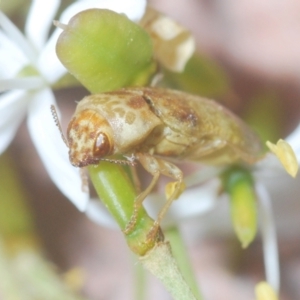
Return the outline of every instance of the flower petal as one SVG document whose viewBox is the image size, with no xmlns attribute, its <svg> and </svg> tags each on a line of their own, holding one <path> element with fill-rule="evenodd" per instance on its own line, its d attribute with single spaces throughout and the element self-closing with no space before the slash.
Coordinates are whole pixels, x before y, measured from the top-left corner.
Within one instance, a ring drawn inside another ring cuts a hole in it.
<svg viewBox="0 0 300 300">
<path fill-rule="evenodd" d="M 28 90 L 36 89 L 40 88 L 44 86 L 44 81 L 42 78 L 35 76 L 31 76 L 31 77 L 15 79 L 0 80 L 0 92 L 7 90 L 13 89 L 17 89 Z"/>
<path fill-rule="evenodd" d="M 261 184 L 256 184 L 256 190 L 259 201 L 261 214 L 261 230 L 263 245 L 264 262 L 265 266 L 266 277 L 269 284 L 278 292 L 279 290 L 280 277 L 279 264 L 279 260 L 278 247 L 275 227 L 272 209 L 271 204 L 271 200 L 267 191 L 265 187 Z"/>
<path fill-rule="evenodd" d="M 213 209 L 217 203 L 219 197 L 220 181 L 217 179 L 215 179 L 197 187 L 191 188 L 186 189 L 177 200 L 173 202 L 163 222 L 163 226 L 170 226 L 176 224 L 180 220 L 193 217 L 204 213 Z M 165 195 L 156 193 L 151 193 L 147 198 L 145 205 L 147 212 L 152 216 L 156 216 L 165 200 Z"/>
<path fill-rule="evenodd" d="M 47 39 L 49 30 L 51 25 L 52 25 L 52 21 L 57 11 L 60 4 L 60 0 L 46 0 L 48 1 L 40 0 L 33 0 L 28 14 L 27 19 L 25 26 L 25 32 L 27 37 L 35 48 L 37 51 L 41 50 L 45 43 Z"/>
<path fill-rule="evenodd" d="M 37 60 L 37 68 L 42 75 L 43 73 L 43 77 L 51 84 L 52 84 L 58 81 L 67 71 L 66 69 L 59 60 L 56 54 L 55 47 L 56 49 L 56 44 L 59 34 L 60 36 L 61 31 L 60 29 L 56 29 L 53 33 L 44 47 Z"/>
<path fill-rule="evenodd" d="M 14 136 L 20 124 L 25 116 L 27 110 L 26 110 L 29 98 L 28 94 L 23 91 L 13 91 L 11 92 L 5 93 L 0 96 L 0 153 L 4 152 L 4 151 L 10 143 Z"/>
<path fill-rule="evenodd" d="M 1 30 L 0 31 L 0 67 L 1 65 L 0 72 L 0 78 L 9 78 L 13 77 L 16 73 L 20 71 L 20 69 L 28 63 L 28 60 L 24 54 L 18 46 L 18 45 L 14 44 L 8 36 Z"/>
<path fill-rule="evenodd" d="M 68 197 L 79 210 L 84 211 L 88 203 L 89 195 L 81 190 L 81 178 L 79 173 L 79 169 L 72 167 L 68 159 L 67 148 L 62 139 L 58 129 L 56 126 L 50 111 L 50 106 L 56 102 L 52 93 L 49 89 L 45 89 L 34 94 L 30 105 L 28 115 L 28 126 L 31 137 L 40 156 L 47 170 L 49 175 L 53 181 L 66 197 Z"/>
<path fill-rule="evenodd" d="M 34 50 L 28 42 L 24 36 L 16 26 L 0 11 L 0 25 L 3 29 L 3 30 L 19 48 L 23 50 L 23 52 L 28 59 L 33 65 L 36 60 L 37 55 Z"/>
<path fill-rule="evenodd" d="M 71 17 L 72 17 L 79 12 L 88 9 L 92 8 L 107 9 L 112 10 L 118 13 L 123 13 L 127 15 L 130 20 L 135 21 L 139 21 L 144 14 L 146 7 L 146 0 L 115 0 L 81 0 L 83 1 L 78 1 L 68 7 L 62 14 L 60 20 L 63 23 L 68 23 Z"/>
<path fill-rule="evenodd" d="M 195 51 L 195 41 L 192 35 L 188 30 L 172 19 L 149 7 L 148 8 L 140 24 L 149 34 L 152 38 L 155 56 L 165 67 L 174 72 L 182 72 L 184 69 L 187 62 Z"/>
</svg>

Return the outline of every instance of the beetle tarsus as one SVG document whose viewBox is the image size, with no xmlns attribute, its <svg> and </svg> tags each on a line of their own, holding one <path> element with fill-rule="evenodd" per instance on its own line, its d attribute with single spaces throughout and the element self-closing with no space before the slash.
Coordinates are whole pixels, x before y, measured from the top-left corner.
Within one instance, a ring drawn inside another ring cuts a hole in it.
<svg viewBox="0 0 300 300">
<path fill-rule="evenodd" d="M 137 207 L 136 203 L 134 203 L 134 207 L 132 216 L 131 216 L 130 220 L 123 231 L 124 234 L 126 235 L 130 234 L 133 230 L 137 222 L 138 213 L 139 207 Z"/>
</svg>

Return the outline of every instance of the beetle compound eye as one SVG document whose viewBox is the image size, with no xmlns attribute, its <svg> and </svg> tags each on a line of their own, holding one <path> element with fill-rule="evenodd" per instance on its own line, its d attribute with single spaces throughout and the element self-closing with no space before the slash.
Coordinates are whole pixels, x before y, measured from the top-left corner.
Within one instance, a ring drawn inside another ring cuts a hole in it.
<svg viewBox="0 0 300 300">
<path fill-rule="evenodd" d="M 99 133 L 94 145 L 93 153 L 95 157 L 100 158 L 104 157 L 110 154 L 111 147 L 110 142 L 106 134 L 101 132 Z"/>
</svg>

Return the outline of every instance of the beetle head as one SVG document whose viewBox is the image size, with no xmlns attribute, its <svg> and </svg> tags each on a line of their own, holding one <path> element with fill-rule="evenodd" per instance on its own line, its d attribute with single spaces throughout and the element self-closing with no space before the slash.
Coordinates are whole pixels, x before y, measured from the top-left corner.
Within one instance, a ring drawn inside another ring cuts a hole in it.
<svg viewBox="0 0 300 300">
<path fill-rule="evenodd" d="M 96 164 L 103 158 L 112 154 L 113 154 L 113 133 L 108 121 L 96 111 L 90 109 L 86 109 L 75 114 L 73 118 L 70 122 L 67 131 L 67 139 L 69 146 L 69 158 L 72 164 L 77 167 L 83 167 L 92 164 Z"/>
</svg>

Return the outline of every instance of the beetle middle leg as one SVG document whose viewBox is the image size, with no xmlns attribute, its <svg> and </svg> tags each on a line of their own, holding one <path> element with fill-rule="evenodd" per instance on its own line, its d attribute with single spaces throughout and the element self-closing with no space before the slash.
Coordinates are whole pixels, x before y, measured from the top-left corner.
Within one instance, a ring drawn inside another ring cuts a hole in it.
<svg viewBox="0 0 300 300">
<path fill-rule="evenodd" d="M 173 201 L 178 198 L 181 193 L 183 188 L 183 184 L 182 180 L 183 176 L 181 170 L 173 164 L 166 161 L 162 159 L 154 157 L 148 154 L 138 153 L 137 152 L 136 157 L 144 168 L 148 172 L 153 175 L 152 180 L 149 185 L 142 193 L 138 195 L 134 202 L 134 210 L 131 219 L 125 228 L 124 233 L 127 234 L 131 232 L 135 225 L 137 220 L 138 212 L 141 207 L 144 200 L 147 196 L 152 190 L 156 184 L 161 174 L 172 178 L 177 180 L 168 184 L 169 190 L 166 194 L 167 194 L 167 200 L 165 204 L 162 208 L 158 215 L 157 220 L 149 233 L 149 238 L 151 238 L 152 234 L 155 234 L 158 228 L 160 223 L 167 211 Z"/>
</svg>

